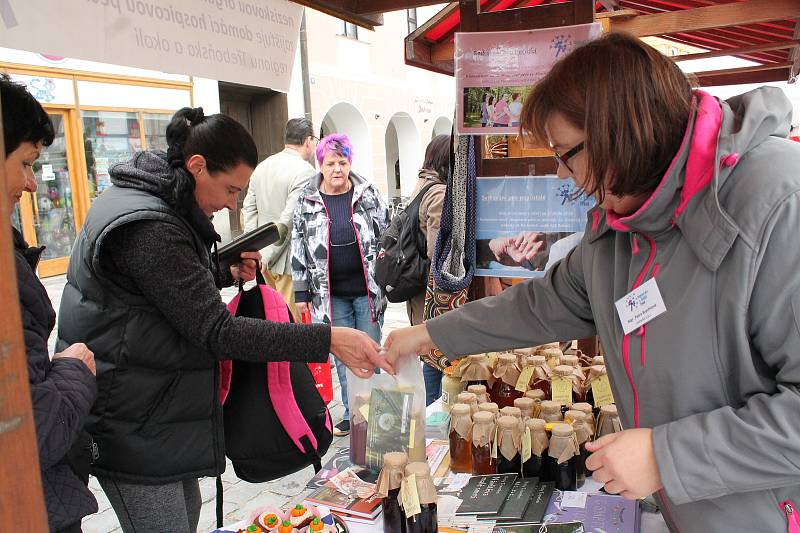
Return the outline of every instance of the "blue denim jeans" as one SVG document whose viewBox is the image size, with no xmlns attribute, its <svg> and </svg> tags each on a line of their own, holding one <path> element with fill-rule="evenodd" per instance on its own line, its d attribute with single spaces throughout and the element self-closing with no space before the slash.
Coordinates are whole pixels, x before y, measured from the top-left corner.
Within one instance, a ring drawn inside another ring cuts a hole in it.
<svg viewBox="0 0 800 533">
<path fill-rule="evenodd" d="M 365 332 L 374 340 L 379 343 L 381 342 L 381 331 L 383 320 L 382 315 L 378 322 L 372 322 L 368 296 L 354 297 L 340 297 L 332 296 L 332 326 L 353 328 Z M 333 356 L 341 389 L 342 401 L 345 408 L 343 419 L 348 421 L 350 416 L 347 389 L 346 365 Z"/>
<path fill-rule="evenodd" d="M 437 400 L 441 396 L 442 378 L 442 372 L 436 368 L 424 363 L 423 364 L 423 373 L 426 395 L 426 406 L 431 404 Z"/>
</svg>

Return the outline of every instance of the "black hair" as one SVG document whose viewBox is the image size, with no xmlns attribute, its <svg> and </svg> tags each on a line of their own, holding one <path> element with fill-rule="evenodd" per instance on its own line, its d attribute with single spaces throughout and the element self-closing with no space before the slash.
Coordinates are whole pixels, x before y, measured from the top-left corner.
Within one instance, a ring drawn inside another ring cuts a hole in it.
<svg viewBox="0 0 800 533">
<path fill-rule="evenodd" d="M 13 82 L 7 74 L 0 74 L 0 100 L 2 100 L 2 114 L 5 150 L 6 157 L 14 151 L 24 142 L 35 144 L 41 142 L 45 146 L 49 146 L 53 143 L 55 136 L 54 128 L 51 119 L 41 105 L 27 90 L 23 85 Z"/>
<path fill-rule="evenodd" d="M 286 144 L 295 145 L 302 145 L 308 137 L 314 136 L 313 124 L 308 118 L 295 118 L 289 120 L 286 125 L 285 142 Z"/>
<path fill-rule="evenodd" d="M 440 134 L 433 138 L 426 149 L 423 168 L 436 171 L 441 181 L 446 182 L 448 178 L 450 163 L 450 135 L 444 134 Z"/>
<path fill-rule="evenodd" d="M 236 120 L 224 114 L 216 114 L 205 118 L 202 108 L 181 108 L 175 113 L 166 129 L 166 136 L 168 147 L 167 155 L 173 179 L 165 196 L 170 199 L 178 212 L 186 216 L 196 202 L 194 195 L 196 183 L 194 177 L 185 166 L 186 160 L 194 155 L 202 155 L 205 159 L 208 172 L 211 173 L 229 170 L 242 163 L 254 169 L 258 162 L 258 154 L 256 146 L 249 132 Z"/>
</svg>

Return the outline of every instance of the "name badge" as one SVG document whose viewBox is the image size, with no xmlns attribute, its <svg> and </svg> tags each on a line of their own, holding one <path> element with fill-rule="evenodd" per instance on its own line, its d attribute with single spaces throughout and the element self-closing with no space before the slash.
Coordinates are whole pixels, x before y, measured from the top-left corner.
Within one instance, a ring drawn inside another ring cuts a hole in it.
<svg viewBox="0 0 800 533">
<path fill-rule="evenodd" d="M 623 330 L 626 335 L 652 320 L 665 312 L 666 308 L 655 279 L 652 278 L 614 303 L 617 310 Z"/>
</svg>

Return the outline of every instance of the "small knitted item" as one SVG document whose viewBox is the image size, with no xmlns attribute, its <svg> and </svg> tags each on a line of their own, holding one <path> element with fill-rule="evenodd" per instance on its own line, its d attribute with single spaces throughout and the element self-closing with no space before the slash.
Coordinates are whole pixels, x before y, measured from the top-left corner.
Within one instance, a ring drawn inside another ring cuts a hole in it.
<svg viewBox="0 0 800 533">
<path fill-rule="evenodd" d="M 473 278 L 475 267 L 476 240 L 476 177 L 474 136 L 459 136 L 455 155 L 455 162 L 452 174 L 449 178 L 442 211 L 440 229 L 437 237 L 432 265 L 432 272 L 437 289 L 450 292 L 455 292 L 468 288 Z"/>
</svg>

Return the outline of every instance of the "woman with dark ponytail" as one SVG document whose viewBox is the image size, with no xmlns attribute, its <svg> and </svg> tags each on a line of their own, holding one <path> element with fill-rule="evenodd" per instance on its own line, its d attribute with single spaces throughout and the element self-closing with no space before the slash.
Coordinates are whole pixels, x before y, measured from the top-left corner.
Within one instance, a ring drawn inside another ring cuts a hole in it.
<svg viewBox="0 0 800 533">
<path fill-rule="evenodd" d="M 257 149 L 249 133 L 236 120 L 221 114 L 205 117 L 201 108 L 178 110 L 167 128 L 168 153 L 156 150 L 137 153 L 132 160 L 111 168 L 112 186 L 94 202 L 72 251 L 59 317 L 59 346 L 81 340 L 94 352 L 97 364 L 97 397 L 86 426 L 94 441 L 93 474 L 97 476 L 125 531 L 195 532 L 201 505 L 198 477 L 219 475 L 225 468 L 222 410 L 217 391 L 217 360 L 325 362 L 331 351 L 359 376 L 368 376 L 376 366 L 392 371 L 379 354 L 379 345 L 363 332 L 321 324 L 305 325 L 274 322 L 231 316 L 220 296 L 219 289 L 239 280 L 254 280 L 260 253 L 248 252 L 226 272 L 219 269 L 210 248 L 220 239 L 211 222 L 212 214 L 224 208 L 233 209 L 257 162 Z"/>
</svg>

